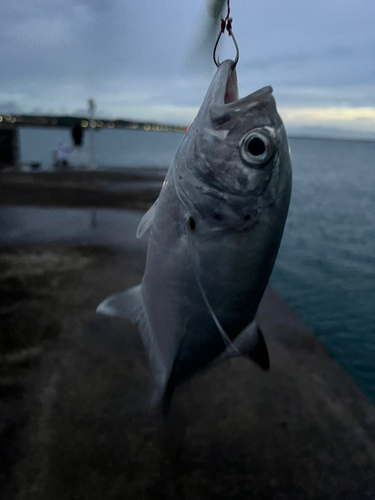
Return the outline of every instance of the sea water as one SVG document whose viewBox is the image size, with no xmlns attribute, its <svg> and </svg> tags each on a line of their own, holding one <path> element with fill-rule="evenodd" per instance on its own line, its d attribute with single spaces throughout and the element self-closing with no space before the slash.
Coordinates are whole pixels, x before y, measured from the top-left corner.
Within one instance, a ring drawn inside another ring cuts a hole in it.
<svg viewBox="0 0 375 500">
<path fill-rule="evenodd" d="M 300 315 L 324 344 L 335 359 L 340 362 L 368 395 L 375 401 L 375 170 L 375 142 L 327 140 L 290 139 L 293 168 L 293 190 L 289 214 L 281 247 L 271 282 L 286 300 Z"/>
<path fill-rule="evenodd" d="M 336 359 L 375 403 L 375 146 L 375 142 L 290 138 L 293 167 L 293 189 L 290 209 L 280 250 L 270 282 L 299 314 Z M 114 166 L 167 167 L 183 134 L 177 133 L 153 132 L 122 130 L 103 130 L 95 134 L 95 149 L 98 166 Z M 69 130 L 24 128 L 20 130 L 21 161 L 41 161 L 44 168 L 51 168 L 52 151 L 59 141 L 70 142 Z"/>
<path fill-rule="evenodd" d="M 116 130 L 104 129 L 93 132 L 95 159 L 99 168 L 114 167 L 157 167 L 164 168 L 168 167 L 172 157 L 182 137 L 182 133 L 170 132 L 148 132 L 141 130 L 115 129 Z M 51 170 L 53 162 L 53 152 L 60 143 L 71 146 L 71 130 L 60 128 L 22 127 L 19 130 L 20 154 L 20 164 L 39 162 L 44 170 Z M 84 134 L 84 148 L 89 142 L 87 130 Z M 88 154 L 88 145 L 86 151 Z"/>
</svg>

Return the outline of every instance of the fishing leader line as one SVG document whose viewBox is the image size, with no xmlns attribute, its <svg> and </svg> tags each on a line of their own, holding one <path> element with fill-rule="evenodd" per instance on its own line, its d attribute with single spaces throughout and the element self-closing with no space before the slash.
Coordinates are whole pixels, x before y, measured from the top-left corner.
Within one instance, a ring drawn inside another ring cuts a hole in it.
<svg viewBox="0 0 375 500">
<path fill-rule="evenodd" d="M 221 336 L 224 343 L 229 354 L 234 355 L 234 354 L 241 355 L 241 353 L 225 331 L 211 306 L 204 289 L 200 277 L 198 267 L 199 265 L 196 258 L 195 246 L 192 240 L 192 233 L 195 229 L 195 223 L 194 218 L 190 217 L 187 222 L 187 236 L 189 252 L 193 269 L 194 275 L 199 288 L 201 294 L 206 306 L 209 311 L 214 322 Z"/>
</svg>

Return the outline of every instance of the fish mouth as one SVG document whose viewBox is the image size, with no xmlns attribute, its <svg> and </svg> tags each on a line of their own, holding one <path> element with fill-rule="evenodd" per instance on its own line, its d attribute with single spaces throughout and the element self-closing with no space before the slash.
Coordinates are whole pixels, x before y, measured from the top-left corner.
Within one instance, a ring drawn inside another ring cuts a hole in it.
<svg viewBox="0 0 375 500">
<path fill-rule="evenodd" d="M 266 86 L 240 99 L 239 97 L 236 71 L 235 66 L 233 61 L 227 60 L 222 63 L 223 69 L 223 74 L 225 85 L 224 96 L 223 94 L 221 105 L 227 105 L 231 107 L 235 106 L 237 108 L 248 105 L 253 102 L 265 99 L 274 92 L 272 86 Z"/>
<path fill-rule="evenodd" d="M 223 124 L 229 120 L 238 113 L 246 112 L 257 106 L 271 102 L 275 103 L 272 96 L 273 90 L 271 86 L 265 86 L 242 98 L 239 98 L 236 72 L 233 60 L 226 60 L 218 67 L 217 72 L 210 87 L 205 101 L 201 109 L 205 112 L 208 106 L 210 109 L 210 117 L 212 122 L 218 125 Z"/>
<path fill-rule="evenodd" d="M 234 61 L 228 59 L 222 62 L 218 68 L 207 92 L 197 116 L 197 118 L 207 114 L 207 109 L 213 121 L 225 121 L 225 116 L 229 118 L 231 114 L 251 108 L 262 102 L 269 101 L 273 90 L 271 86 L 264 87 L 242 98 L 239 98 L 238 91 L 237 79 Z"/>
</svg>

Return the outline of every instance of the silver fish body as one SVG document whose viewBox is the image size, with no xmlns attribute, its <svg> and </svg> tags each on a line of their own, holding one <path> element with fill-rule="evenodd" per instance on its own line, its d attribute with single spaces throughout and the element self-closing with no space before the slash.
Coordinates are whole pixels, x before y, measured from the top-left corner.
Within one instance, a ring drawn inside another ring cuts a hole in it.
<svg viewBox="0 0 375 500">
<path fill-rule="evenodd" d="M 98 312 L 125 317 L 138 324 L 153 368 L 160 396 L 172 391 L 179 383 L 227 354 L 247 354 L 266 369 L 268 362 L 268 356 L 262 335 L 253 322 L 260 301 L 270 276 L 279 247 L 288 211 L 291 189 L 291 166 L 288 142 L 283 124 L 276 110 L 271 87 L 266 87 L 242 99 L 238 99 L 234 62 L 227 60 L 219 66 L 198 114 L 179 146 L 166 177 L 158 200 L 142 220 L 138 232 L 140 236 L 150 228 L 146 268 L 142 283 L 136 287 L 108 298 L 98 308 Z M 240 335 L 251 324 L 247 334 Z"/>
</svg>

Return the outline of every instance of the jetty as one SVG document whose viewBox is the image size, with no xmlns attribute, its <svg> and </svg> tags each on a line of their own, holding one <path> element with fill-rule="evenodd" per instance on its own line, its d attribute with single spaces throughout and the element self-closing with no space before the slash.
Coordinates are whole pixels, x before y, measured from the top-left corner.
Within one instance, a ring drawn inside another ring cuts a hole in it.
<svg viewBox="0 0 375 500">
<path fill-rule="evenodd" d="M 273 289 L 267 289 L 256 316 L 269 348 L 271 368 L 265 373 L 247 359 L 237 358 L 218 365 L 193 378 L 177 390 L 169 419 L 166 423 L 152 401 L 152 374 L 137 328 L 125 320 L 96 315 L 96 306 L 107 296 L 141 282 L 146 256 L 146 240 L 135 240 L 135 229 L 143 213 L 156 198 L 164 176 L 160 171 L 131 169 L 125 171 L 49 172 L 26 173 L 8 170 L 0 173 L 0 342 L 0 491 L 6 500 L 135 499 L 198 499 L 346 500 L 375 498 L 375 408 L 290 307 Z"/>
</svg>

